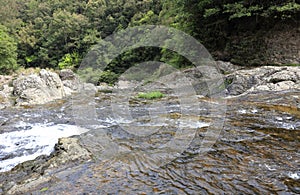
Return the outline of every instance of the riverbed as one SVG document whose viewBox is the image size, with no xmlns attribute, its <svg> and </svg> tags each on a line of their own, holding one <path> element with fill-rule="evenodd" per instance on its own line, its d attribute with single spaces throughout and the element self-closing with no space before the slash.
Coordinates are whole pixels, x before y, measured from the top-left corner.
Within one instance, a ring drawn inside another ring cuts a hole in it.
<svg viewBox="0 0 300 195">
<path fill-rule="evenodd" d="M 121 118 L 122 114 L 112 107 L 113 93 L 97 93 L 91 106 L 95 116 L 94 123 L 85 123 L 74 116 L 74 102 L 70 99 L 43 106 L 1 109 L 0 136 L 4 141 L 0 143 L 0 156 L 3 170 L 10 170 L 16 163 L 4 163 L 10 160 L 30 155 L 50 154 L 58 137 L 76 135 L 83 147 L 87 148 L 94 156 L 92 160 L 77 164 L 70 164 L 62 167 L 46 169 L 41 177 L 48 178 L 27 188 L 21 188 L 31 182 L 29 176 L 20 179 L 19 186 L 12 190 L 7 188 L 13 177 L 8 173 L 1 173 L 1 193 L 17 193 L 19 188 L 24 193 L 38 194 L 42 192 L 52 194 L 232 194 L 300 194 L 300 91 L 289 91 L 279 92 L 260 92 L 220 99 L 212 99 L 199 96 L 196 101 L 185 107 L 177 98 L 168 96 L 160 100 L 143 100 L 133 98 L 128 105 L 132 118 Z M 50 143 L 43 141 L 45 132 L 50 132 L 47 141 L 54 140 Z M 82 110 L 87 104 L 77 103 L 76 109 Z M 194 103 L 195 112 L 184 112 L 184 110 L 193 110 Z M 78 133 L 78 128 L 89 129 Z M 181 147 L 175 147 L 177 143 Z M 174 143 L 169 145 L 165 143 Z"/>
</svg>

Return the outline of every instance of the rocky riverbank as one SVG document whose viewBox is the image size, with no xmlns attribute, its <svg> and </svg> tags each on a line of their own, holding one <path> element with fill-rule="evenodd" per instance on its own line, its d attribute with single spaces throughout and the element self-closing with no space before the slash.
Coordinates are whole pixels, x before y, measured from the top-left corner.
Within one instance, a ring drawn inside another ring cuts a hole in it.
<svg viewBox="0 0 300 195">
<path fill-rule="evenodd" d="M 95 86 L 91 84 L 84 83 L 80 81 L 79 77 L 72 71 L 67 69 L 66 70 L 62 70 L 58 73 L 43 69 L 36 73 L 27 74 L 25 75 L 21 74 L 17 76 L 0 76 L 0 110 L 6 107 L 15 106 L 24 106 L 39 105 L 51 102 L 52 101 L 62 99 L 75 93 L 85 89 L 96 90 Z"/>
<path fill-rule="evenodd" d="M 266 91 L 279 91 L 295 89 L 300 89 L 300 67 L 296 67 L 282 66 L 278 67 L 270 66 L 263 66 L 265 67 L 260 67 L 252 69 L 239 70 L 232 73 L 226 76 L 225 82 L 227 85 L 228 95 L 240 95 L 246 93 Z"/>
<path fill-rule="evenodd" d="M 208 89 L 207 85 L 217 77 L 221 77 L 225 84 L 225 94 L 231 96 L 240 95 L 247 93 L 265 91 L 279 91 L 293 89 L 300 89 L 300 67 L 282 66 L 266 66 L 249 69 L 226 62 L 218 61 L 216 64 L 220 72 L 213 73 L 205 67 L 201 68 L 192 68 L 184 70 L 182 75 L 174 74 L 169 75 L 165 80 L 169 82 L 178 83 L 183 83 L 182 77 L 188 78 L 188 81 L 192 83 L 195 90 L 202 95 L 206 95 L 213 92 Z M 97 88 L 91 84 L 87 84 L 80 81 L 79 77 L 75 73 L 70 70 L 63 70 L 57 73 L 43 69 L 37 73 L 27 75 L 11 76 L 0 76 L 0 109 L 14 105 L 21 106 L 43 104 L 63 98 L 84 89 L 98 91 L 110 91 L 123 87 L 118 85 L 114 88 L 105 84 L 97 87 Z"/>
</svg>

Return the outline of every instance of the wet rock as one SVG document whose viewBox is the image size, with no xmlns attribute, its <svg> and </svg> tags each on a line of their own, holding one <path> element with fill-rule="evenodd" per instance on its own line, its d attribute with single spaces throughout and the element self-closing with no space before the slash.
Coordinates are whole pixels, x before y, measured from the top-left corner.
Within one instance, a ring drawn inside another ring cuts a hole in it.
<svg viewBox="0 0 300 195">
<path fill-rule="evenodd" d="M 43 104 L 54 100 L 63 98 L 66 95 L 64 89 L 63 84 L 58 75 L 59 74 L 42 69 L 39 74 L 33 74 L 26 76 L 22 76 L 15 80 L 13 84 L 14 89 L 13 94 L 17 97 L 16 102 L 17 105 L 26 105 Z"/>
<path fill-rule="evenodd" d="M 4 173 L 3 177 L 0 178 L 0 189 L 4 191 L 6 195 L 7 194 L 23 194 L 29 191 L 36 190 L 38 191 L 43 188 L 40 185 L 44 184 L 53 180 L 53 176 L 51 174 L 51 170 L 63 168 L 65 166 L 69 166 L 78 164 L 90 161 L 92 158 L 92 154 L 80 145 L 78 138 L 71 137 L 69 138 L 60 138 L 58 142 L 55 147 L 55 151 L 49 156 L 40 156 L 34 160 L 28 161 L 18 165 L 14 169 L 9 172 Z"/>
<path fill-rule="evenodd" d="M 58 142 L 55 147 L 56 152 L 53 154 L 54 158 L 53 158 L 49 161 L 50 163 L 50 167 L 57 167 L 60 165 L 65 164 L 68 162 L 73 162 L 75 161 L 80 162 L 85 161 L 91 159 L 92 156 L 90 152 L 86 149 L 80 145 L 78 138 L 60 138 Z"/>
<path fill-rule="evenodd" d="M 266 66 L 252 69 L 244 70 L 239 70 L 227 76 L 225 81 L 229 95 L 239 95 L 246 92 L 261 91 L 279 91 L 293 89 L 300 89 L 300 67 L 282 67 Z"/>
</svg>

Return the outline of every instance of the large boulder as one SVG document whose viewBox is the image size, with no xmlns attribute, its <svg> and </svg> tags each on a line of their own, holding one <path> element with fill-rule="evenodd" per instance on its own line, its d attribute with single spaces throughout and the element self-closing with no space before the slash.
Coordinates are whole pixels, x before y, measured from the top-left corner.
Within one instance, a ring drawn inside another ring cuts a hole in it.
<svg viewBox="0 0 300 195">
<path fill-rule="evenodd" d="M 33 74 L 25 76 L 20 77 L 13 82 L 14 89 L 13 94 L 17 97 L 16 102 L 17 105 L 26 105 L 43 104 L 54 100 L 63 98 L 65 95 L 64 87 L 59 75 L 53 72 L 42 69 L 38 74 Z"/>
<path fill-rule="evenodd" d="M 245 70 L 239 70 L 229 75 L 227 75 L 226 80 L 227 88 L 229 95 L 239 95 L 246 92 L 261 91 L 279 91 L 293 89 L 300 89 L 300 67 L 287 67 L 267 66 L 257 68 Z"/>
</svg>

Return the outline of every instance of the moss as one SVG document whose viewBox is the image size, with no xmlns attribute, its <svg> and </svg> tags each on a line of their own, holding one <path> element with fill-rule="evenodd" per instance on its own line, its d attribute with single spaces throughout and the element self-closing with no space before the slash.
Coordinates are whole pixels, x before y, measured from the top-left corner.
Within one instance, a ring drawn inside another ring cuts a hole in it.
<svg viewBox="0 0 300 195">
<path fill-rule="evenodd" d="M 166 96 L 162 93 L 158 91 L 152 91 L 154 92 L 143 93 L 139 93 L 137 97 L 139 98 L 148 99 L 158 99 Z"/>
<path fill-rule="evenodd" d="M 48 190 L 50 188 L 47 187 L 45 187 L 41 189 L 40 192 L 44 192 Z"/>
</svg>

